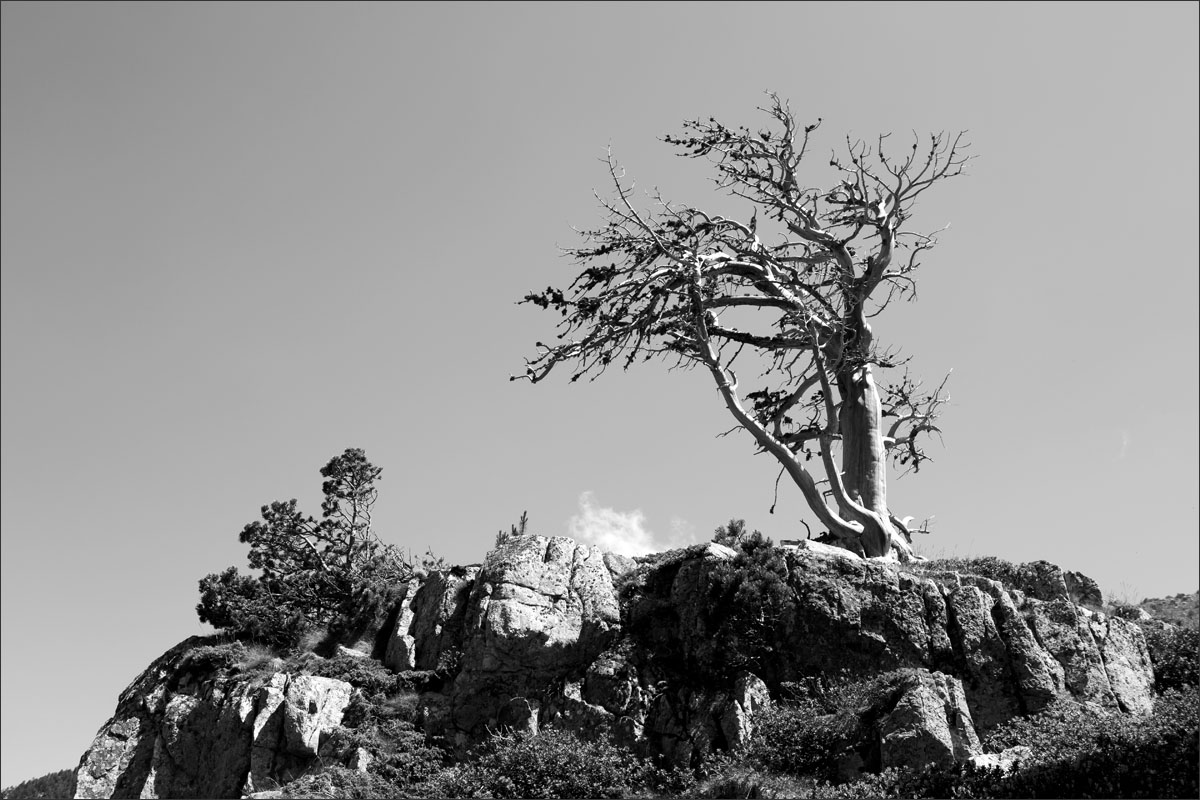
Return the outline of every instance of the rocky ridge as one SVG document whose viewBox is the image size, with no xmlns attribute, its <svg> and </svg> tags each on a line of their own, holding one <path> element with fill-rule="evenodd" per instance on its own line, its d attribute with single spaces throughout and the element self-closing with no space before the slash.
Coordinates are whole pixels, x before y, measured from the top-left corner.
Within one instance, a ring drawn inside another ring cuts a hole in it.
<svg viewBox="0 0 1200 800">
<path fill-rule="evenodd" d="M 437 572 L 409 583 L 370 654 L 401 675 L 437 671 L 441 679 L 424 685 L 416 700 L 426 734 L 464 749 L 498 728 L 535 731 L 544 726 L 608 732 L 628 745 L 688 765 L 710 751 L 743 743 L 752 732 L 754 715 L 785 687 L 828 673 L 872 674 L 903 669 L 904 677 L 876 714 L 876 737 L 849 770 L 965 760 L 982 756 L 978 732 L 1018 714 L 1034 713 L 1055 702 L 1078 702 L 1139 715 L 1151 711 L 1153 674 L 1141 631 L 1132 623 L 1098 612 L 1099 591 L 1085 578 L 1039 561 L 1001 579 L 862 559 L 846 551 L 806 542 L 774 552 L 769 597 L 751 617 L 736 617 L 736 596 L 720 594 L 744 579 L 745 555 L 716 542 L 635 562 L 562 537 L 519 536 L 490 552 L 482 565 Z M 192 639 L 167 652 L 122 693 L 116 712 L 84 756 L 77 773 L 77 797 L 237 797 L 284 782 L 313 762 L 340 724 L 353 690 L 341 680 L 269 671 L 251 679 L 203 664 L 203 643 Z"/>
<path fill-rule="evenodd" d="M 353 689 L 343 681 L 308 675 L 294 675 L 278 672 L 246 682 L 217 672 L 214 680 L 202 637 L 192 637 L 161 656 L 121 694 L 115 716 L 102 727 L 76 772 L 76 797 L 238 797 L 299 775 L 317 756 L 322 737 L 340 723 Z"/>
</svg>

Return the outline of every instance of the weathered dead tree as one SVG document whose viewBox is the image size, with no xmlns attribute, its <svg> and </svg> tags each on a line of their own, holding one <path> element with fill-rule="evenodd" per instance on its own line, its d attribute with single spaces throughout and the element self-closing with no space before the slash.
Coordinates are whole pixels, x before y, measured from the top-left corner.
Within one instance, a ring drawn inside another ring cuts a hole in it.
<svg viewBox="0 0 1200 800">
<path fill-rule="evenodd" d="M 844 152 L 828 161 L 837 184 L 827 190 L 808 187 L 799 172 L 819 123 L 800 127 L 786 103 L 770 94 L 767 129 L 729 128 L 713 119 L 685 122 L 682 135 L 664 137 L 682 156 L 712 163 L 719 189 L 753 204 L 748 222 L 651 196 L 655 207 L 644 212 L 635 208 L 633 188 L 609 153 L 607 164 L 616 197 L 600 199 L 606 217 L 601 228 L 581 231 L 585 244 L 567 251 L 583 269 L 566 289 L 547 288 L 522 300 L 560 313 L 558 344 L 541 344 L 520 378 L 539 383 L 560 363 L 573 363 L 572 380 L 600 375 L 614 362 L 624 367 L 660 357 L 675 367 L 703 366 L 711 375 L 728 410 L 764 452 L 771 454 L 799 488 L 816 517 L 842 545 L 871 557 L 912 557 L 908 525 L 888 509 L 887 463 L 917 471 L 924 460 L 923 438 L 935 433 L 945 381 L 929 394 L 906 373 L 892 385 L 880 385 L 878 372 L 904 365 L 894 352 L 879 348 L 870 320 L 896 300 L 914 298 L 920 258 L 936 244 L 935 236 L 908 228 L 915 200 L 933 185 L 962 173 L 967 160 L 962 135 L 916 138 L 901 156 L 887 151 L 888 136 L 880 136 L 873 145 L 847 138 Z M 768 385 L 744 393 L 734 368 L 739 357 L 759 367 Z M 809 468 L 815 458 L 820 465 L 821 480 Z"/>
</svg>

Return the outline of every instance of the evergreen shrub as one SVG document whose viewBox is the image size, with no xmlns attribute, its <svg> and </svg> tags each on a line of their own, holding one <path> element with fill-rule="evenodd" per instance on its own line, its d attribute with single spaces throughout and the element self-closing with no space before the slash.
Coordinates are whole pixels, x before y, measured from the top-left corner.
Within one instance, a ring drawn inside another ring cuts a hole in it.
<svg viewBox="0 0 1200 800">
<path fill-rule="evenodd" d="M 1156 690 L 1161 693 L 1171 689 L 1179 689 L 1200 684 L 1200 630 L 1190 627 L 1161 626 L 1157 627 L 1148 626 L 1143 629 L 1153 666 Z"/>
<path fill-rule="evenodd" d="M 464 763 L 447 771 L 431 784 L 431 796 L 452 797 L 536 798 L 617 798 L 642 794 L 660 795 L 685 793 L 694 782 L 689 772 L 659 767 L 607 741 L 587 741 L 570 732 L 550 729 L 536 735 L 503 733 L 492 736 Z"/>
</svg>

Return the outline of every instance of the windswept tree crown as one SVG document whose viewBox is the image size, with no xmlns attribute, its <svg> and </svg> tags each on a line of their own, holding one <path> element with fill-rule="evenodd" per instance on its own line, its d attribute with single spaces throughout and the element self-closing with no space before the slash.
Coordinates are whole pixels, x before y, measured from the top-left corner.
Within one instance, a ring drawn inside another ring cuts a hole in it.
<svg viewBox="0 0 1200 800">
<path fill-rule="evenodd" d="M 580 232 L 585 244 L 567 251 L 583 269 L 568 286 L 526 294 L 524 301 L 559 313 L 561 320 L 556 344 L 540 343 L 522 378 L 538 383 L 560 364 L 570 362 L 573 380 L 597 377 L 615 362 L 623 367 L 661 357 L 672 366 L 701 366 L 710 372 L 731 414 L 796 483 L 817 518 L 841 544 L 869 556 L 911 556 L 907 523 L 891 513 L 886 500 L 887 461 L 916 470 L 926 458 L 921 437 L 934 432 L 944 387 L 928 393 L 906 373 L 891 385 L 879 387 L 875 372 L 902 363 L 893 351 L 878 348 L 870 320 L 895 300 L 916 297 L 915 275 L 923 255 L 937 243 L 934 235 L 910 228 L 915 202 L 929 187 L 962 173 L 967 160 L 963 135 L 932 134 L 895 154 L 886 134 L 871 144 L 850 139 L 828 162 L 838 180 L 831 187 L 813 188 L 801 170 L 820 122 L 799 126 L 786 102 L 771 93 L 765 129 L 730 128 L 714 119 L 685 121 L 682 134 L 663 137 L 683 157 L 707 161 L 715 169 L 718 188 L 752 204 L 750 219 L 739 220 L 651 194 L 653 209 L 635 208 L 633 188 L 609 152 L 607 166 L 616 197 L 602 198 L 603 225 Z M 765 379 L 765 386 L 744 392 L 735 369 L 739 358 Z M 817 479 L 807 464 L 818 457 L 825 477 Z"/>
</svg>

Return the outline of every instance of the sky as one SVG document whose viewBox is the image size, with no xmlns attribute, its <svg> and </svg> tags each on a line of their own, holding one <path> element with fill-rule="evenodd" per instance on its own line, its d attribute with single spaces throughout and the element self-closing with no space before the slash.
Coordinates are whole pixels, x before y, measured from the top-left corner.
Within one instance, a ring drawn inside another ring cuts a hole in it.
<svg viewBox="0 0 1200 800">
<path fill-rule="evenodd" d="M 813 516 L 785 482 L 771 515 L 776 468 L 733 424 L 706 375 L 649 363 L 587 383 L 513 381 L 538 340 L 553 337 L 556 317 L 515 300 L 575 275 L 560 250 L 601 217 L 593 190 L 606 194 L 606 146 L 642 188 L 699 206 L 738 203 L 715 193 L 707 164 L 677 158 L 661 138 L 695 116 L 759 127 L 768 89 L 788 99 L 799 121 L 825 120 L 814 138 L 813 185 L 830 181 L 823 156 L 851 137 L 966 130 L 975 156 L 967 172 L 922 196 L 913 224 L 930 231 L 949 226 L 921 267 L 918 302 L 893 306 L 875 321 L 876 341 L 898 345 L 931 383 L 952 370 L 943 441 L 921 472 L 889 483 L 895 513 L 934 521 L 917 548 L 928 555 L 1045 559 L 1094 577 L 1110 596 L 1133 601 L 1198 589 L 1198 24 L 1197 3 L 340 4 L 4 3 L 2 7 L 2 605 L 2 786 L 75 765 L 128 683 L 154 658 L 185 637 L 210 631 L 195 618 L 198 579 L 246 560 L 237 534 L 268 502 L 293 498 L 318 515 L 322 465 L 351 446 L 383 469 L 374 521 L 380 537 L 405 549 L 474 564 L 526 509 L 532 533 L 572 536 L 615 549 L 654 550 L 705 539 L 732 517 L 776 539 L 802 537 Z"/>
</svg>

